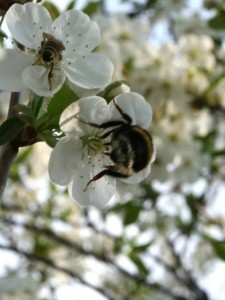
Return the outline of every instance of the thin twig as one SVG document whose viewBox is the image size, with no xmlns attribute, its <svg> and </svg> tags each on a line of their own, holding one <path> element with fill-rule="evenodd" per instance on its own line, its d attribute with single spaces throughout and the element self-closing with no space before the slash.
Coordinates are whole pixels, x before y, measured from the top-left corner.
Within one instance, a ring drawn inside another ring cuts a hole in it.
<svg viewBox="0 0 225 300">
<path fill-rule="evenodd" d="M 9 225 L 20 226 L 30 231 L 36 232 L 44 235 L 54 241 L 74 250 L 76 249 L 80 254 L 91 256 L 100 261 L 107 264 L 112 267 L 122 275 L 139 284 L 149 289 L 157 290 L 157 292 L 170 297 L 177 300 L 188 300 L 183 297 L 172 292 L 172 290 L 156 282 L 150 282 L 144 278 L 136 274 L 132 274 L 127 271 L 123 268 L 118 265 L 113 259 L 106 256 L 102 254 L 95 253 L 91 251 L 86 250 L 81 246 L 79 244 L 69 240 L 67 238 L 60 236 L 51 230 L 47 228 L 41 228 L 35 225 L 16 221 L 5 217 L 1 217 L 1 221 Z"/>
<path fill-rule="evenodd" d="M 200 288 L 197 284 L 192 276 L 190 271 L 188 271 L 184 265 L 180 256 L 176 251 L 174 247 L 174 243 L 171 240 L 167 239 L 168 246 L 170 247 L 172 254 L 176 262 L 177 268 L 179 268 L 184 272 L 185 276 L 183 279 L 186 283 L 186 285 L 193 294 L 192 297 L 193 300 L 209 300 L 209 299 L 205 291 Z"/>
<path fill-rule="evenodd" d="M 19 149 L 15 148 L 10 142 L 2 146 L 0 154 L 0 203 L 2 200 L 3 194 L 5 189 L 9 173 L 10 168 L 12 163 L 16 157 Z M 20 93 L 14 92 L 12 92 L 11 95 L 7 119 L 14 117 L 16 113 L 14 109 L 15 105 L 17 105 L 19 101 Z"/>
<path fill-rule="evenodd" d="M 39 256 L 33 253 L 30 253 L 19 248 L 13 245 L 6 245 L 0 244 L 0 249 L 5 250 L 12 251 L 16 253 L 25 257 L 31 261 L 40 262 L 49 267 L 58 271 L 60 271 L 68 275 L 82 284 L 98 292 L 104 296 L 109 300 L 115 300 L 115 298 L 113 298 L 109 295 L 107 295 L 105 291 L 103 289 L 92 284 L 83 279 L 80 275 L 70 269 L 58 265 L 52 260 L 48 258 L 41 256 Z"/>
</svg>

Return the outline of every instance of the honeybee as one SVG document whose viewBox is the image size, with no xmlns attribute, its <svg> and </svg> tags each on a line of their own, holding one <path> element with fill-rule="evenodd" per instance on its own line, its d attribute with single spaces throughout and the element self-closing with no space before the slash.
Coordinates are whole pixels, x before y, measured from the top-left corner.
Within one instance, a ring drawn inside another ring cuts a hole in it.
<svg viewBox="0 0 225 300">
<path fill-rule="evenodd" d="M 51 79 L 53 76 L 52 71 L 53 73 L 54 64 L 62 59 L 62 55 L 61 54 L 64 49 L 65 51 L 65 48 L 62 42 L 57 39 L 53 36 L 47 33 L 43 33 L 43 40 L 41 44 L 41 47 L 38 53 L 38 57 L 37 61 L 32 65 L 38 64 L 41 61 L 42 64 L 50 68 L 50 70 L 48 74 L 48 80 L 50 88 L 51 91 L 52 87 Z"/>
<path fill-rule="evenodd" d="M 93 177 L 87 184 L 84 191 L 86 191 L 90 183 L 99 179 L 106 175 L 118 178 L 127 178 L 136 173 L 145 169 L 154 159 L 155 151 L 153 141 L 151 136 L 149 132 L 137 125 L 132 125 L 132 118 L 128 114 L 124 113 L 120 106 L 113 100 L 115 106 L 118 111 L 122 117 L 122 120 L 114 120 L 103 123 L 99 125 L 94 123 L 83 122 L 85 123 L 98 128 L 104 129 L 110 129 L 102 134 L 101 138 L 104 139 L 110 136 L 110 141 L 103 144 L 109 148 L 109 150 L 104 152 L 104 154 L 109 156 L 113 163 L 113 164 L 107 166 L 100 172 Z"/>
</svg>

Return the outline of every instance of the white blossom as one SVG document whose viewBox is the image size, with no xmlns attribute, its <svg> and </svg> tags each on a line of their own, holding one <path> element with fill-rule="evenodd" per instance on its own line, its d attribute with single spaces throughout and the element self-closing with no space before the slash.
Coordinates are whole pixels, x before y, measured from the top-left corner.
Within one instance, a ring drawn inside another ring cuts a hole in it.
<svg viewBox="0 0 225 300">
<path fill-rule="evenodd" d="M 116 120 L 121 120 L 122 117 L 115 106 L 116 102 L 122 110 L 132 118 L 132 123 L 139 126 L 144 129 L 148 128 L 150 124 L 152 116 L 152 111 L 150 106 L 141 95 L 130 92 L 118 95 L 115 99 L 115 104 L 112 100 L 108 105 L 102 97 L 95 96 L 83 98 L 72 104 L 64 111 L 61 117 L 61 128 L 66 135 L 60 140 L 52 151 L 49 163 L 49 173 L 51 180 L 61 185 L 69 185 L 69 191 L 71 195 L 76 201 L 82 205 L 94 205 L 100 207 L 104 206 L 114 195 L 116 191 L 116 181 L 115 177 L 105 175 L 95 181 L 91 181 L 95 175 L 104 170 L 106 166 L 114 164 L 106 153 L 108 147 L 105 143 L 110 141 L 110 136 L 102 138 L 104 130 L 85 123 L 103 124 L 101 123 Z M 151 164 L 154 159 L 154 152 L 152 158 L 147 167 L 143 170 L 127 178 L 120 179 L 128 183 L 136 183 L 144 179 L 150 172 L 151 168 Z"/>
<path fill-rule="evenodd" d="M 50 96 L 57 92 L 63 85 L 66 78 L 73 84 L 86 89 L 102 88 L 110 82 L 112 74 L 113 67 L 109 59 L 100 53 L 90 53 L 100 42 L 100 31 L 96 22 L 91 21 L 87 15 L 77 10 L 71 10 L 63 12 L 58 18 L 53 21 L 45 8 L 37 4 L 31 3 L 27 3 L 23 5 L 15 4 L 8 10 L 5 16 L 5 20 L 13 38 L 22 45 L 30 49 L 30 52 L 24 52 L 17 49 L 0 49 L 0 89 L 7 91 L 13 91 L 18 92 L 26 89 L 30 89 L 40 96 Z M 53 57 L 48 57 L 49 53 L 44 52 L 44 50 L 48 52 L 49 48 Z"/>
</svg>

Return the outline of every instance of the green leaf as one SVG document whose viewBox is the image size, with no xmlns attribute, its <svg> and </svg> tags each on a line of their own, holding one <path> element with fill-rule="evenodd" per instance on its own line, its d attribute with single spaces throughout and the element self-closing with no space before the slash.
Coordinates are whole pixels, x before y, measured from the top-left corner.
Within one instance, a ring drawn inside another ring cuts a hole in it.
<svg viewBox="0 0 225 300">
<path fill-rule="evenodd" d="M 41 132 L 38 135 L 41 139 L 42 140 L 46 142 L 50 147 L 54 148 L 56 144 L 58 139 L 55 137 L 54 136 L 52 130 L 45 130 Z"/>
<path fill-rule="evenodd" d="M 122 248 L 124 245 L 124 238 L 122 237 L 118 237 L 120 238 L 115 239 L 114 247 L 114 251 L 116 254 L 121 253 Z"/>
<path fill-rule="evenodd" d="M 84 7 L 83 12 L 90 16 L 96 13 L 100 7 L 102 3 L 102 1 L 101 0 L 99 1 L 91 2 L 87 4 L 85 8 Z"/>
<path fill-rule="evenodd" d="M 123 68 L 123 72 L 125 76 L 126 76 L 130 75 L 133 70 L 134 66 L 134 58 L 130 57 L 124 62 Z"/>
<path fill-rule="evenodd" d="M 70 10 L 75 8 L 76 1 L 74 0 L 70 2 L 69 3 L 66 8 L 65 10 Z"/>
<path fill-rule="evenodd" d="M 70 104 L 76 101 L 79 97 L 65 84 L 64 85 L 60 90 L 59 92 L 55 94 L 53 98 L 51 100 L 48 106 L 47 112 L 49 120 L 49 126 L 55 127 L 57 128 L 59 124 L 59 120 L 62 113 Z"/>
<path fill-rule="evenodd" d="M 147 268 L 145 266 L 142 261 L 137 254 L 133 251 L 131 251 L 129 255 L 129 257 L 135 265 L 136 265 L 141 276 L 146 277 L 148 274 L 149 273 Z"/>
<path fill-rule="evenodd" d="M 48 1 L 45 2 L 42 4 L 49 12 L 53 20 L 55 20 L 60 14 L 59 10 L 58 10 L 57 6 L 50 2 L 46 2 Z"/>
<path fill-rule="evenodd" d="M 34 114 L 30 106 L 28 105 L 17 104 L 14 109 L 15 109 L 16 112 L 17 110 L 18 116 L 18 120 L 19 118 L 22 122 L 33 125 L 34 121 Z"/>
<path fill-rule="evenodd" d="M 117 205 L 110 209 L 110 211 L 113 211 L 120 212 L 123 214 L 124 218 L 124 225 L 126 226 L 136 222 L 137 218 L 138 218 L 139 214 L 142 210 L 142 206 L 140 205 L 135 201 L 131 201 Z"/>
<path fill-rule="evenodd" d="M 202 143 L 202 152 L 205 153 L 210 154 L 214 155 L 213 154 L 215 150 L 215 140 L 217 135 L 216 131 L 212 131 L 207 134 L 208 135 L 202 136 L 195 136 L 194 138 Z"/>
<path fill-rule="evenodd" d="M 224 72 L 220 74 L 214 78 L 212 80 L 209 85 L 205 90 L 203 93 L 203 97 L 205 95 L 216 87 L 220 82 L 222 80 L 225 78 L 225 72 Z"/>
<path fill-rule="evenodd" d="M 213 151 L 212 155 L 215 157 L 224 156 L 225 156 L 225 149 L 220 149 L 222 150 L 217 150 Z"/>
<path fill-rule="evenodd" d="M 114 98 L 122 92 L 122 88 L 120 87 L 123 85 L 127 85 L 128 87 L 128 82 L 125 80 L 118 80 L 108 85 L 104 90 L 97 94 L 99 96 L 104 98 L 108 103 Z"/>
<path fill-rule="evenodd" d="M 145 252 L 148 248 L 152 245 L 153 241 L 149 241 L 149 242 L 142 244 L 143 245 L 134 246 L 132 251 L 136 252 L 137 253 Z"/>
<path fill-rule="evenodd" d="M 2 44 L 5 37 L 6 39 L 7 37 L 7 36 L 1 29 L 0 31 L 0 44 Z"/>
<path fill-rule="evenodd" d="M 225 241 L 220 241 L 208 236 L 205 236 L 205 237 L 209 243 L 210 243 L 214 250 L 217 256 L 224 261 L 225 261 Z"/>
<path fill-rule="evenodd" d="M 216 16 L 212 17 L 214 18 L 209 19 L 208 24 L 212 29 L 219 30 L 225 30 L 225 21 L 224 23 L 225 17 L 225 12 L 223 11 L 219 11 Z"/>
<path fill-rule="evenodd" d="M 30 104 L 31 106 L 31 108 L 35 117 L 39 117 L 38 116 L 41 111 L 41 109 L 44 99 L 45 98 L 37 95 L 35 95 Z"/>
<path fill-rule="evenodd" d="M 124 217 L 124 225 L 126 225 L 126 226 L 136 222 L 137 219 L 142 209 L 139 205 L 132 204 L 131 206 L 130 204 L 124 212 L 125 216 Z"/>
<path fill-rule="evenodd" d="M 0 125 L 0 145 L 2 145 L 10 141 L 24 128 L 25 124 L 25 123 L 16 117 L 8 119 Z"/>
<path fill-rule="evenodd" d="M 60 213 L 60 214 L 59 218 L 64 221 L 67 221 L 70 216 L 71 216 L 72 212 L 72 210 L 70 209 L 66 209 L 64 210 Z"/>
</svg>

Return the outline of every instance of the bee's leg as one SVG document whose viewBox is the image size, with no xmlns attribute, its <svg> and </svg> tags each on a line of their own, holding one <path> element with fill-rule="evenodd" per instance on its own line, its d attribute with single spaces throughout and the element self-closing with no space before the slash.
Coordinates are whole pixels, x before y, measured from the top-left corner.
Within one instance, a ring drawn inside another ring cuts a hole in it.
<svg viewBox="0 0 225 300">
<path fill-rule="evenodd" d="M 52 85 L 51 80 L 53 77 L 53 66 L 54 66 L 52 62 L 50 70 L 48 74 L 48 80 L 50 88 L 49 90 L 52 90 Z"/>
<path fill-rule="evenodd" d="M 106 175 L 118 178 L 126 178 L 130 176 L 131 175 L 124 174 L 119 172 L 113 169 L 116 168 L 112 165 L 113 166 L 106 166 L 107 169 L 105 169 L 94 176 L 87 184 L 83 191 L 86 191 L 90 183 L 99 179 Z"/>
<path fill-rule="evenodd" d="M 114 99 L 113 98 L 113 102 L 116 108 L 123 118 L 130 124 L 132 123 L 132 119 L 131 118 L 128 114 L 124 113 L 120 106 L 116 103 Z"/>
</svg>

